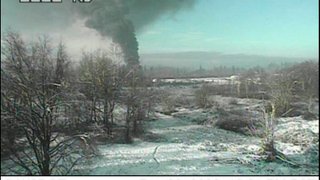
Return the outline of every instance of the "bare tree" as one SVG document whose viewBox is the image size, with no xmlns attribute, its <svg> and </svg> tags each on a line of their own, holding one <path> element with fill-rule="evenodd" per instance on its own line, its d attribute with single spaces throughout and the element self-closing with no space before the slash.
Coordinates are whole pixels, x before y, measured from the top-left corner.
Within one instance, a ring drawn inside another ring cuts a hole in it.
<svg viewBox="0 0 320 180">
<path fill-rule="evenodd" d="M 135 107 L 135 103 L 137 99 L 136 93 L 137 89 L 137 85 L 138 81 L 137 77 L 137 71 L 139 67 L 137 66 L 135 67 L 131 67 L 125 77 L 127 86 L 126 98 L 125 103 L 127 107 L 126 114 L 126 130 L 125 139 L 127 143 L 131 142 L 131 124 L 134 119 Z"/>
<path fill-rule="evenodd" d="M 89 86 L 89 91 L 85 91 L 85 93 L 92 103 L 91 112 L 94 123 L 99 119 L 101 119 L 103 124 L 107 128 L 108 132 L 106 133 L 111 134 L 112 130 L 113 118 L 114 120 L 113 113 L 116 102 L 119 98 L 119 94 L 121 89 L 123 80 L 120 78 L 121 70 L 121 65 L 110 58 L 110 55 L 105 52 L 99 51 L 94 52 L 96 53 L 85 53 L 80 66 L 81 74 L 80 81 L 84 82 Z M 101 110 L 101 103 L 103 108 Z"/>
<path fill-rule="evenodd" d="M 290 77 L 290 81 L 294 83 L 295 85 L 294 89 L 294 93 L 302 97 L 302 99 L 308 103 L 308 111 L 310 112 L 311 110 L 312 100 L 319 97 L 319 64 L 316 62 L 310 61 L 307 61 L 303 62 L 283 70 L 283 73 L 287 73 Z"/>
<path fill-rule="evenodd" d="M 141 129 L 141 122 L 145 119 L 146 115 L 146 103 L 144 95 L 145 90 L 144 86 L 145 82 L 144 81 L 142 69 L 140 65 L 137 64 L 132 66 L 127 66 L 127 72 L 124 78 L 126 82 L 126 91 L 124 101 L 127 108 L 126 115 L 126 133 L 125 138 L 127 142 L 131 142 L 131 139 L 132 135 L 138 135 Z"/>
<path fill-rule="evenodd" d="M 60 101 L 65 95 L 61 84 L 56 83 L 55 70 L 59 69 L 54 66 L 54 61 L 52 57 L 52 49 L 47 37 L 39 38 L 39 41 L 34 43 L 28 48 L 27 46 L 18 34 L 13 32 L 8 32 L 4 37 L 4 44 L 2 54 L 3 65 L 1 70 L 6 81 L 2 82 L 1 91 L 1 100 L 2 98 L 1 111 L 2 121 L 11 120 L 15 125 L 15 131 L 20 131 L 24 138 L 25 145 L 19 145 L 15 138 L 7 147 L 12 153 L 9 157 L 12 162 L 19 167 L 7 167 L 13 172 L 17 174 L 38 174 L 42 175 L 61 174 L 66 174 L 70 172 L 72 168 L 80 159 L 71 155 L 76 152 L 81 155 L 80 148 L 74 148 L 76 141 L 74 137 L 65 138 L 52 131 L 57 121 L 57 109 L 64 104 Z"/>
<path fill-rule="evenodd" d="M 271 97 L 271 102 L 273 103 L 274 107 L 274 113 L 276 117 L 284 115 L 290 111 L 290 107 L 292 100 L 293 96 L 292 93 L 294 82 L 290 81 L 290 77 L 286 74 L 279 74 L 271 76 L 270 75 L 269 83 L 268 81 Z"/>
<path fill-rule="evenodd" d="M 107 79 L 111 82 L 108 83 L 108 94 L 109 98 L 107 100 L 109 108 L 109 113 L 108 111 L 110 122 L 110 133 L 112 133 L 112 130 L 114 122 L 114 109 L 117 101 L 118 103 L 121 95 L 121 91 L 124 84 L 123 71 L 124 62 L 123 57 L 124 55 L 119 45 L 112 43 L 108 52 L 107 52 L 111 61 L 111 62 L 108 67 L 107 67 L 110 72 L 110 77 Z"/>
<path fill-rule="evenodd" d="M 89 122 L 97 122 L 97 100 L 99 99 L 98 94 L 99 96 L 98 89 L 98 81 L 97 76 L 98 74 L 96 70 L 97 66 L 97 63 L 95 63 L 94 55 L 91 53 L 86 53 L 84 52 L 81 59 L 80 64 L 79 70 L 80 72 L 80 81 L 84 86 L 83 88 L 83 92 L 89 100 L 89 102 L 87 102 L 92 104 L 89 107 L 90 115 Z"/>
</svg>

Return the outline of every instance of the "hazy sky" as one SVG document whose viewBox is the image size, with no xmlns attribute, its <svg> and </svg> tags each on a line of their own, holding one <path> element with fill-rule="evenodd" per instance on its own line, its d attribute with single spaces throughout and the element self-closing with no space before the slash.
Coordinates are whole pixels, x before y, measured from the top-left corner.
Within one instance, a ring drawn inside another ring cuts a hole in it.
<svg viewBox="0 0 320 180">
<path fill-rule="evenodd" d="M 179 13 L 176 17 L 176 21 L 168 20 L 159 21 L 155 24 L 145 33 L 139 36 L 141 48 L 143 52 L 164 51 L 195 50 L 209 50 L 227 53 L 242 53 L 268 55 L 285 56 L 313 57 L 318 56 L 318 33 L 319 29 L 318 8 L 318 0 L 201 0 L 192 11 Z"/>
<path fill-rule="evenodd" d="M 318 58 L 319 38 L 318 34 L 319 28 L 319 19 L 318 0 L 198 0 L 192 9 L 177 12 L 176 14 L 164 16 L 138 33 L 138 37 L 140 53 L 171 52 L 188 51 L 213 51 L 228 54 L 233 54 L 237 53 L 276 56 Z M 17 0 L 1 0 L 1 32 L 10 26 L 12 28 L 19 31 L 25 37 L 31 39 L 35 37 L 39 34 L 49 34 L 54 40 L 61 39 L 65 41 L 71 54 L 75 55 L 80 49 L 85 48 L 94 49 L 99 47 L 103 47 L 107 48 L 109 40 L 99 35 L 95 30 L 85 27 L 84 22 L 72 14 L 65 5 L 67 0 L 63 4 L 53 5 L 45 5 L 37 4 L 31 5 L 19 4 Z"/>
</svg>

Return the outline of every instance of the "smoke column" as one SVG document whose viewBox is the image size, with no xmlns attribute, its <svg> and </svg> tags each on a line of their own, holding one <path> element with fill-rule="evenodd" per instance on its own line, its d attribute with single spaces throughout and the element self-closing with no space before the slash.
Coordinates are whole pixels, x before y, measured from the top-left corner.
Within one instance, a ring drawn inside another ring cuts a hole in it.
<svg viewBox="0 0 320 180">
<path fill-rule="evenodd" d="M 193 7 L 195 0 L 95 0 L 89 5 L 79 5 L 76 9 L 79 14 L 86 19 L 85 25 L 90 28 L 97 30 L 102 36 L 108 36 L 112 38 L 114 42 L 118 43 L 121 47 L 125 57 L 124 58 L 128 65 L 139 64 L 138 43 L 136 36 L 136 31 L 140 31 L 148 25 L 155 21 L 160 17 L 164 15 L 168 15 L 176 13 L 178 11 Z"/>
</svg>

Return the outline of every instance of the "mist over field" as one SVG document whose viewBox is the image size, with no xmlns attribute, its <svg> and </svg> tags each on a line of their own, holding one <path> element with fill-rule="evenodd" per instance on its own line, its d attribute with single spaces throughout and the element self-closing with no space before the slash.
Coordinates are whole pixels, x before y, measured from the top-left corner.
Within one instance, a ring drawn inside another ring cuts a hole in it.
<svg viewBox="0 0 320 180">
<path fill-rule="evenodd" d="M 200 66 L 204 68 L 209 69 L 214 67 L 223 66 L 231 67 L 233 66 L 245 68 L 251 68 L 257 66 L 266 67 L 270 65 L 275 64 L 279 65 L 284 63 L 288 63 L 290 64 L 304 61 L 307 58 L 297 57 L 278 57 L 258 55 L 234 54 L 226 54 L 215 52 L 211 52 L 192 51 L 188 52 L 166 53 L 158 53 L 142 54 L 140 55 L 141 63 L 150 67 L 153 66 L 163 66 L 179 68 L 187 68 L 194 69 Z M 309 60 L 318 61 L 318 59 L 307 59 Z"/>
</svg>

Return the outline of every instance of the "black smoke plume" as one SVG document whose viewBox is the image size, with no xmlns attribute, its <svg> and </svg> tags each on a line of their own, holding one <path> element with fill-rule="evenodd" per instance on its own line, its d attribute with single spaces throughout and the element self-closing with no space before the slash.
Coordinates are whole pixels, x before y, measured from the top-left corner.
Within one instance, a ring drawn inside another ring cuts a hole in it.
<svg viewBox="0 0 320 180">
<path fill-rule="evenodd" d="M 86 26 L 95 29 L 103 36 L 108 36 L 112 38 L 114 42 L 118 43 L 121 47 L 124 54 L 126 63 L 130 65 L 139 63 L 138 44 L 136 36 L 136 31 L 141 31 L 148 25 L 165 15 L 172 15 L 178 11 L 193 7 L 195 0 L 93 0 L 89 6 L 86 4 L 80 6 L 77 10 L 80 15 L 86 18 Z"/>
</svg>

